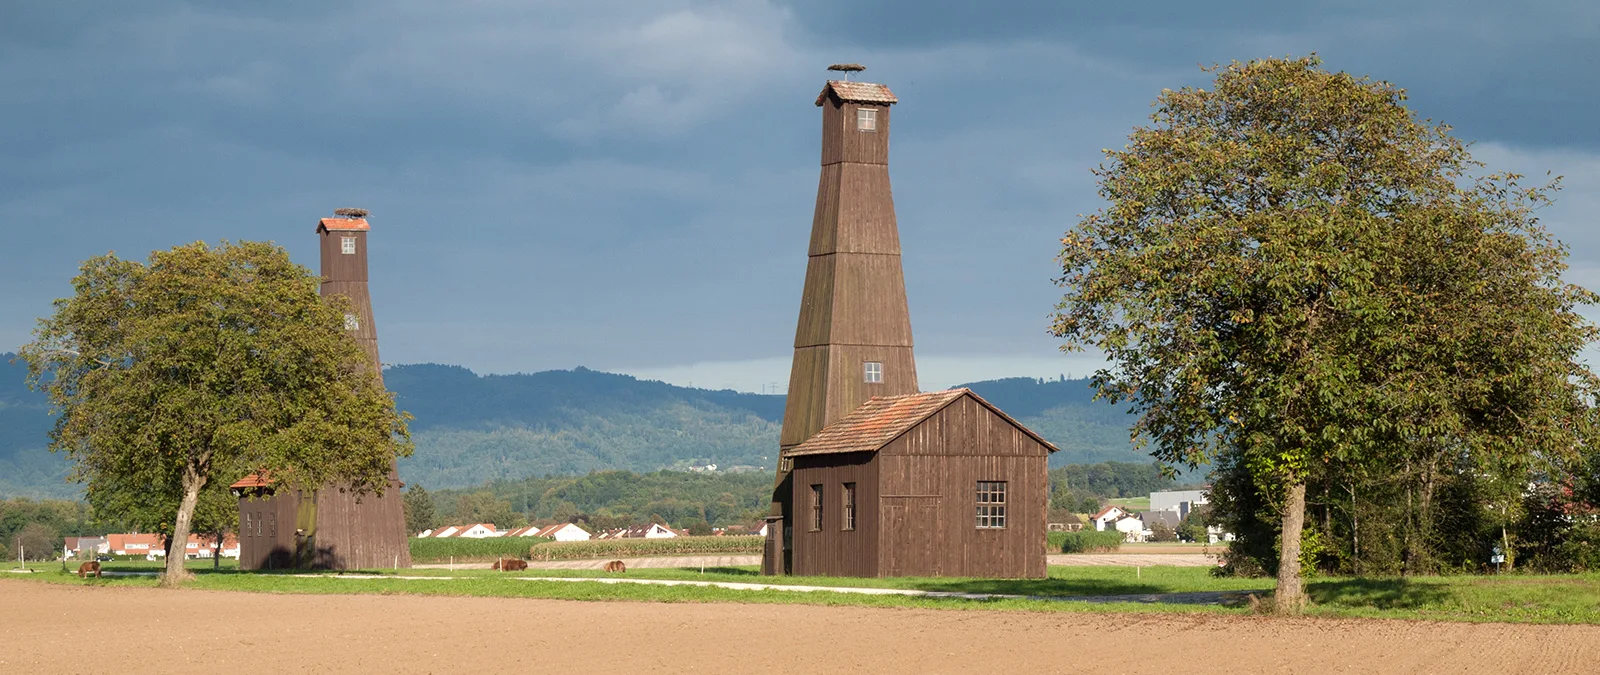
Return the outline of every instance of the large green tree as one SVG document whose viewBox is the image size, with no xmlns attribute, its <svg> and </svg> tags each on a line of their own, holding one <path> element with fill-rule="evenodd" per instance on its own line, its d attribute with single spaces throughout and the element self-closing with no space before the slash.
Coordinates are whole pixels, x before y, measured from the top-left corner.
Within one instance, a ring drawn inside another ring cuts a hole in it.
<svg viewBox="0 0 1600 675">
<path fill-rule="evenodd" d="M 436 509 L 431 495 L 419 484 L 413 484 L 406 492 L 403 497 L 403 507 L 409 533 L 414 534 L 434 528 L 436 518 Z"/>
<path fill-rule="evenodd" d="M 1216 68 L 1213 87 L 1162 91 L 1149 126 L 1136 128 L 1124 149 L 1110 150 L 1096 173 L 1106 206 L 1082 219 L 1062 240 L 1060 285 L 1066 290 L 1051 325 L 1068 350 L 1094 346 L 1106 353 L 1109 365 L 1094 378 L 1100 393 L 1141 413 L 1133 434 L 1149 438 L 1158 460 L 1191 467 L 1220 458 L 1242 468 L 1279 518 L 1277 608 L 1290 613 L 1304 606 L 1300 551 L 1308 479 L 1330 470 L 1363 471 L 1379 466 L 1525 463 L 1568 453 L 1586 438 L 1594 376 L 1576 363 L 1576 355 L 1596 334 L 1573 308 L 1597 300 L 1590 292 L 1562 282 L 1565 253 L 1533 217 L 1555 186 L 1522 187 L 1514 174 L 1485 174 L 1447 127 L 1420 119 L 1405 106 L 1405 92 L 1387 83 L 1328 71 L 1314 58 L 1264 60 Z"/>
<path fill-rule="evenodd" d="M 98 514 L 144 518 L 153 513 L 169 513 L 177 554 L 168 557 L 164 585 L 175 586 L 185 577 L 181 547 L 191 531 L 202 494 L 250 472 L 265 472 L 282 487 L 316 488 L 333 482 L 358 491 L 383 492 L 394 460 L 411 452 L 405 414 L 399 413 L 361 348 L 344 332 L 345 299 L 319 297 L 319 278 L 271 243 L 223 243 L 215 248 L 199 242 L 152 253 L 145 263 L 108 255 L 87 260 L 74 280 L 74 295 L 56 302 L 54 315 L 40 320 L 34 340 L 19 352 L 29 365 L 30 383 L 47 391 L 58 413 L 50 448 L 74 459 L 73 477 L 86 484 L 86 495 Z"/>
</svg>

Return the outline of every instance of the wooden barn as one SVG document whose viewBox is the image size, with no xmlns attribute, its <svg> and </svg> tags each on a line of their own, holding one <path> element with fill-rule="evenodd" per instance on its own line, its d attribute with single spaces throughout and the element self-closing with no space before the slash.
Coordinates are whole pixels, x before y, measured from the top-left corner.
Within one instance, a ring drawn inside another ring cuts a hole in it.
<svg viewBox="0 0 1600 675">
<path fill-rule="evenodd" d="M 411 566 L 399 478 L 391 466 L 390 487 L 380 496 L 373 494 L 360 495 L 335 485 L 312 491 L 278 490 L 267 476 L 249 475 L 230 486 L 240 502 L 240 568 L 245 570 L 299 568 L 334 569 L 368 569 Z M 365 349 L 373 367 L 382 377 L 368 281 L 367 238 L 370 227 L 361 210 L 342 210 L 344 216 L 321 219 L 316 230 L 320 240 L 322 295 L 343 295 L 351 301 L 352 313 L 345 316 L 345 327 Z"/>
<path fill-rule="evenodd" d="M 1055 448 L 968 390 L 919 394 L 897 223 L 888 171 L 890 109 L 899 99 L 885 85 L 849 80 L 862 66 L 846 63 L 829 68 L 846 73 L 845 80 L 828 80 L 814 103 L 822 109 L 821 170 L 798 321 L 763 568 L 764 574 L 891 575 L 953 575 L 999 577 L 1041 577 L 1045 571 L 1047 456 Z"/>
<path fill-rule="evenodd" d="M 801 575 L 874 576 L 942 576 L 1036 578 L 1046 576 L 1047 457 L 1056 448 L 969 390 L 957 390 L 874 398 L 785 454 L 792 462 L 793 499 L 800 522 L 793 528 L 793 574 Z"/>
</svg>

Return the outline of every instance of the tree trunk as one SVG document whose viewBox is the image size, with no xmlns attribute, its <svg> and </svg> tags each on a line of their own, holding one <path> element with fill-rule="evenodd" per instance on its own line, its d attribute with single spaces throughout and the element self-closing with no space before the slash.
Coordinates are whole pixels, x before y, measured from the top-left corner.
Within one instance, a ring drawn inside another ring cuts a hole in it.
<svg viewBox="0 0 1600 675">
<path fill-rule="evenodd" d="M 224 531 L 219 528 L 214 534 L 213 565 L 213 570 L 216 571 L 220 570 L 220 560 L 222 553 Z"/>
<path fill-rule="evenodd" d="M 1359 534 L 1359 521 L 1358 508 L 1354 486 L 1351 484 L 1346 486 L 1351 496 L 1351 525 L 1352 547 L 1352 571 L 1359 576 L 1361 571 L 1361 560 Z"/>
<path fill-rule="evenodd" d="M 1426 574 L 1432 571 L 1430 542 L 1433 520 L 1432 505 L 1435 489 L 1438 457 L 1431 457 L 1420 469 L 1416 482 L 1420 484 L 1420 493 L 1416 497 L 1415 504 L 1408 494 L 1408 509 L 1412 512 L 1408 519 L 1413 524 L 1407 538 L 1404 574 L 1410 576 Z M 1413 488 L 1410 494 L 1416 494 L 1417 490 Z"/>
<path fill-rule="evenodd" d="M 161 587 L 176 588 L 189 576 L 185 566 L 185 553 L 193 515 L 197 505 L 199 492 L 205 481 L 192 466 L 185 469 L 182 480 L 184 492 L 169 545 L 165 572 L 160 582 Z"/>
<path fill-rule="evenodd" d="M 1298 614 L 1303 611 L 1306 601 L 1302 584 L 1300 563 L 1301 539 L 1304 522 L 1306 487 L 1303 481 L 1296 481 L 1288 487 L 1282 519 L 1280 555 L 1276 592 L 1274 598 L 1274 612 L 1281 614 Z"/>
</svg>

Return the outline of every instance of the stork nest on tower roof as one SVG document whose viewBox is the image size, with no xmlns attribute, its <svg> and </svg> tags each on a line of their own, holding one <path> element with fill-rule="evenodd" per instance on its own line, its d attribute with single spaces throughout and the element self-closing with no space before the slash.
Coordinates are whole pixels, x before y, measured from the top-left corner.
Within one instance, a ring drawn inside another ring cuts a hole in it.
<svg viewBox="0 0 1600 675">
<path fill-rule="evenodd" d="M 335 215 L 347 218 L 364 218 L 369 215 L 369 210 L 362 208 L 358 208 L 349 207 L 345 208 L 338 208 L 334 210 Z"/>
<path fill-rule="evenodd" d="M 829 66 L 828 70 L 832 71 L 855 72 L 863 71 L 867 68 L 863 65 L 855 63 L 846 63 L 842 64 L 834 64 Z"/>
</svg>

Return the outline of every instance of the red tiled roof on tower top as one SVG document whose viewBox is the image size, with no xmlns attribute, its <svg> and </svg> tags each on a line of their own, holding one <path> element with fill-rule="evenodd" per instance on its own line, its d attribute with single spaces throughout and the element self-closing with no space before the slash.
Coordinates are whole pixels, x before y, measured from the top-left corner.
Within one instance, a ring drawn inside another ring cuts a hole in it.
<svg viewBox="0 0 1600 675">
<path fill-rule="evenodd" d="M 842 101 L 891 105 L 897 103 L 898 99 L 894 96 L 887 86 L 880 84 L 864 82 L 829 80 L 818 96 L 815 105 L 820 107 L 830 95 Z"/>
<path fill-rule="evenodd" d="M 366 218 L 355 218 L 329 217 L 320 219 L 317 231 L 321 232 L 325 230 L 332 231 L 368 231 L 370 228 Z"/>
<path fill-rule="evenodd" d="M 963 388 L 943 391 L 884 397 L 873 397 L 849 414 L 823 429 L 803 443 L 783 453 L 787 456 L 851 452 L 876 451 L 958 399 L 969 396 L 1044 445 L 1052 452 L 1058 450 L 1055 446 L 1020 424 L 970 390 Z"/>
</svg>

